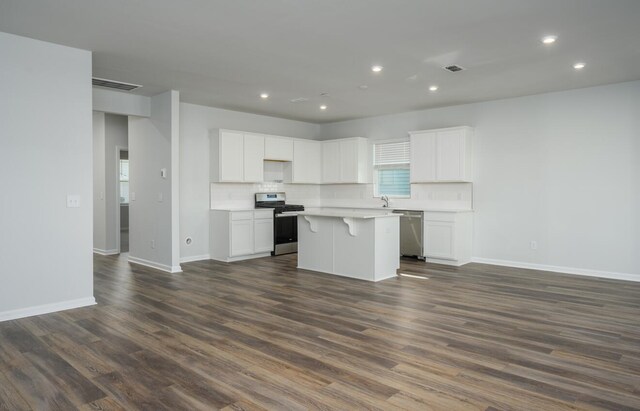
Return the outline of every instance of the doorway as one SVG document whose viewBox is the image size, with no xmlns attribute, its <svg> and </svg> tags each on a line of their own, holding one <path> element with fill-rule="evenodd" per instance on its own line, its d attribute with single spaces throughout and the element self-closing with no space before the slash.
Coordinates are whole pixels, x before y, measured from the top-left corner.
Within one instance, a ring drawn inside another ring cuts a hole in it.
<svg viewBox="0 0 640 411">
<path fill-rule="evenodd" d="M 130 201 L 129 188 L 129 159 L 128 150 L 118 148 L 117 158 L 118 162 L 118 194 L 119 202 L 118 209 L 117 228 L 119 248 L 120 253 L 129 253 L 129 205 Z"/>
</svg>

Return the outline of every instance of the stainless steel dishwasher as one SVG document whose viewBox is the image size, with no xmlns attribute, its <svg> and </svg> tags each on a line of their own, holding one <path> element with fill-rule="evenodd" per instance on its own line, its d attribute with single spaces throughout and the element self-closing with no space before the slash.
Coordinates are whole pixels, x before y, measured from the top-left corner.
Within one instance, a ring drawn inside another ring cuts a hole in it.
<svg viewBox="0 0 640 411">
<path fill-rule="evenodd" d="M 393 213 L 401 214 L 400 219 L 400 252 L 402 256 L 414 256 L 421 259 L 424 259 L 424 237 L 423 232 L 424 228 L 423 221 L 424 214 L 422 211 L 406 210 L 394 210 Z"/>
</svg>

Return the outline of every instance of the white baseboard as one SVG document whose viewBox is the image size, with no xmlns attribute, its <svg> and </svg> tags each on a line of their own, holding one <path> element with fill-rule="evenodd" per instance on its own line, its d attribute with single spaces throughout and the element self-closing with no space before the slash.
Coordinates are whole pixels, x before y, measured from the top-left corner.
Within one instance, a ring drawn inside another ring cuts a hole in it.
<svg viewBox="0 0 640 411">
<path fill-rule="evenodd" d="M 471 262 L 503 266 L 553 272 L 586 276 L 622 280 L 640 282 L 640 274 L 623 273 L 593 270 L 562 266 L 558 266 L 514 261 L 496 259 L 492 259 L 477 257 L 473 257 Z"/>
<path fill-rule="evenodd" d="M 194 256 L 182 257 L 180 260 L 181 263 L 187 263 L 192 262 L 205 260 L 209 260 L 211 259 L 209 254 L 206 254 L 202 255 L 198 255 Z"/>
<path fill-rule="evenodd" d="M 229 263 L 234 262 L 246 260 L 266 257 L 270 257 L 272 253 L 268 252 L 266 253 L 254 254 L 245 256 L 233 257 L 210 257 L 210 259 L 217 261 Z"/>
<path fill-rule="evenodd" d="M 36 306 L 0 312 L 0 322 L 50 313 L 60 311 L 94 305 L 96 304 L 95 297 L 88 297 L 84 298 Z"/>
<path fill-rule="evenodd" d="M 178 273 L 182 272 L 181 266 L 171 266 L 139 258 L 131 256 L 128 256 L 128 262 L 131 263 L 141 265 L 152 268 L 162 271 L 170 273 Z"/>
<path fill-rule="evenodd" d="M 105 256 L 119 254 L 118 250 L 116 249 L 108 250 L 104 250 L 96 248 L 93 248 L 93 253 L 94 253 Z"/>
</svg>

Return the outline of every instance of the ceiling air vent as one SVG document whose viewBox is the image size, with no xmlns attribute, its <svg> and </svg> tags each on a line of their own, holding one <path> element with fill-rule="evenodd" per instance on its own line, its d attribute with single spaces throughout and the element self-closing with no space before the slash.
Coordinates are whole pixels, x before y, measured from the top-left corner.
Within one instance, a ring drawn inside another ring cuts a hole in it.
<svg viewBox="0 0 640 411">
<path fill-rule="evenodd" d="M 449 65 L 451 66 L 446 66 L 442 68 L 452 73 L 454 73 L 465 70 L 466 69 L 462 67 L 457 65 Z"/>
<path fill-rule="evenodd" d="M 131 91 L 136 89 L 142 87 L 141 85 L 127 83 L 111 80 L 93 77 L 92 80 L 92 85 L 95 86 L 124 91 Z"/>
<path fill-rule="evenodd" d="M 303 97 L 298 97 L 300 98 L 295 98 L 290 100 L 291 103 L 298 103 L 305 102 L 309 101 L 309 98 Z"/>
</svg>

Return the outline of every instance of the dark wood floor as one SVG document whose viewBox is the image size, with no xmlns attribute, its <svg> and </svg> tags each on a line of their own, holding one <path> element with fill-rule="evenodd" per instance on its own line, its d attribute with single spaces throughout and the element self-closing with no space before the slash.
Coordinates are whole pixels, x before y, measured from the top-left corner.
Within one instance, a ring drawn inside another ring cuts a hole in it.
<svg viewBox="0 0 640 411">
<path fill-rule="evenodd" d="M 184 264 L 184 273 L 171 275 L 127 264 L 123 257 L 97 257 L 95 261 L 95 290 L 98 306 L 0 323 L 0 409 L 77 409 L 216 409 L 235 410 L 280 409 L 489 410 L 640 409 L 640 284 L 472 264 L 458 269 L 403 260 L 401 272 L 429 278 L 400 277 L 375 284 L 297 270 L 293 255 L 229 264 L 210 261 Z"/>
</svg>

